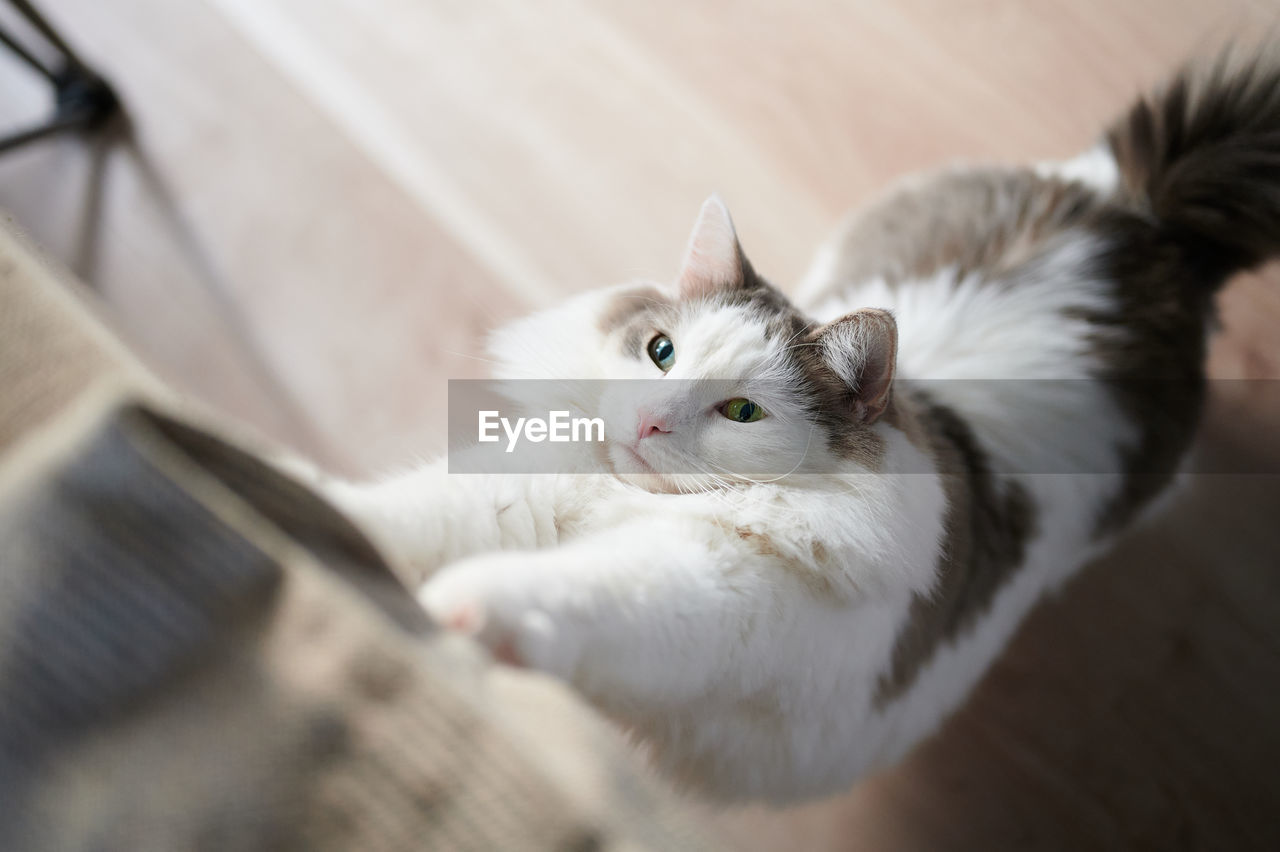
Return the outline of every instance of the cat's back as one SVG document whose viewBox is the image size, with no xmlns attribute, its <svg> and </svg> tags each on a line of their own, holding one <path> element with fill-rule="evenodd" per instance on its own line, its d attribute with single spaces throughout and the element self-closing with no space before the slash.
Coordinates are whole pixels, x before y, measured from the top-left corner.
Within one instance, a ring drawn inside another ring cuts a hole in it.
<svg viewBox="0 0 1280 852">
<path fill-rule="evenodd" d="M 1079 379 L 1090 374 L 1086 316 L 1113 307 L 1108 282 L 1101 279 L 1095 259 L 1102 242 L 1089 225 L 1115 172 L 1088 155 L 1093 166 L 1086 182 L 1028 169 L 981 169 L 955 170 L 904 182 L 879 204 L 849 219 L 819 253 L 796 298 L 818 321 L 828 321 L 859 307 L 875 306 L 892 310 L 899 327 L 899 375 L 910 380 Z"/>
</svg>

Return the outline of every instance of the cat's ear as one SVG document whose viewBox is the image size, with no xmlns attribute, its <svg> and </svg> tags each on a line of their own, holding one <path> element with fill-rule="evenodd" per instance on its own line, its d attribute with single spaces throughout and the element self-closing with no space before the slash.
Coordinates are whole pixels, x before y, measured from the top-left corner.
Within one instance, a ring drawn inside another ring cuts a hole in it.
<svg viewBox="0 0 1280 852">
<path fill-rule="evenodd" d="M 745 286 L 750 275 L 749 266 L 739 244 L 728 209 L 718 195 L 713 195 L 703 203 L 689 242 L 677 282 L 677 288 L 682 298 L 697 298 L 718 290 Z"/>
<path fill-rule="evenodd" d="M 889 312 L 877 309 L 862 309 L 822 326 L 813 333 L 823 359 L 829 369 L 853 390 L 858 417 L 865 423 L 872 423 L 883 414 L 890 401 L 896 365 L 897 345 L 897 329 L 895 320 Z"/>
</svg>

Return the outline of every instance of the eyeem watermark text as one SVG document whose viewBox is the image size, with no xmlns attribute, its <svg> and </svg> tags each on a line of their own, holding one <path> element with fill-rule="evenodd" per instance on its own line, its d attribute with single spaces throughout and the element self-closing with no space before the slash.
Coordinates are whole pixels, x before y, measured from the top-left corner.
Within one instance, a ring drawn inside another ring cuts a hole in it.
<svg viewBox="0 0 1280 852">
<path fill-rule="evenodd" d="M 571 417 L 569 411 L 550 411 L 548 418 L 518 417 L 513 424 L 509 418 L 500 416 L 500 412 L 495 410 L 480 410 L 478 414 L 478 441 L 482 443 L 500 442 L 502 436 L 498 430 L 505 433 L 507 441 L 505 452 L 511 453 L 521 439 L 536 443 L 547 441 L 555 443 L 604 441 L 604 422 L 602 418 Z"/>
</svg>

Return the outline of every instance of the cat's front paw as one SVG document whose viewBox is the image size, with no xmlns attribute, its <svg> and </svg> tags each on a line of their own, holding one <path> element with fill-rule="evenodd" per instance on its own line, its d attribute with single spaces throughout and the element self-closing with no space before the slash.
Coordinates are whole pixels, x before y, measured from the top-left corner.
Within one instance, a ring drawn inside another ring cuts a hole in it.
<svg viewBox="0 0 1280 852">
<path fill-rule="evenodd" d="M 417 599 L 441 626 L 468 634 L 487 647 L 497 660 L 510 664 L 540 670 L 570 681 L 580 660 L 583 645 L 581 634 L 570 615 L 567 590 L 533 564 L 539 558 L 527 554 L 508 553 L 487 555 L 464 560 L 443 570 L 420 588 Z"/>
</svg>

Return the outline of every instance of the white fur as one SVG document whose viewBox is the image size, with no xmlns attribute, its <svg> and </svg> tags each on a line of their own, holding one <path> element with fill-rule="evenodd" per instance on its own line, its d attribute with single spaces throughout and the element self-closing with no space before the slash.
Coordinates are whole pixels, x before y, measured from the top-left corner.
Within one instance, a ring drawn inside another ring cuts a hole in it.
<svg viewBox="0 0 1280 852">
<path fill-rule="evenodd" d="M 794 342 L 767 338 L 759 321 L 742 309 L 684 304 L 661 322 L 676 347 L 676 363 L 665 377 L 648 359 L 629 356 L 594 328 L 613 291 L 591 293 L 514 324 L 494 337 L 500 378 L 654 379 L 641 399 L 605 388 L 597 399 L 565 398 L 565 408 L 601 412 L 613 441 L 603 452 L 584 450 L 576 468 L 613 474 L 449 477 L 440 463 L 371 487 L 341 486 L 334 493 L 416 578 L 429 578 L 419 598 L 439 620 L 474 634 L 501 656 L 560 676 L 649 744 L 660 766 L 713 797 L 788 800 L 840 790 L 869 769 L 897 759 L 961 702 L 1035 601 L 1091 556 L 1095 513 L 1120 484 L 1114 475 L 1066 475 L 1059 471 L 1117 469 L 1118 449 L 1134 438 L 1108 396 L 1087 379 L 1094 363 L 1080 323 L 1062 318 L 1063 309 L 1100 310 L 1110 306 L 1109 285 L 1090 267 L 1097 246 L 1079 235 L 1060 242 L 1010 287 L 994 288 L 947 272 L 892 289 L 880 281 L 821 281 L 821 273 L 839 268 L 830 252 L 816 263 L 809 292 L 836 293 L 811 311 L 824 322 L 863 307 L 890 309 L 898 320 L 898 379 L 936 381 L 929 391 L 965 417 L 1005 481 L 1019 481 L 1037 505 L 1037 525 L 1024 561 L 976 626 L 936 652 L 903 695 L 881 709 L 872 703 L 915 595 L 933 589 L 947 503 L 934 462 L 892 425 L 873 427 L 886 446 L 883 474 L 831 457 L 790 399 L 778 349 Z M 730 423 L 714 411 L 724 392 L 698 389 L 721 379 L 737 382 L 736 391 L 762 404 L 771 416 L 752 424 Z M 634 438 L 640 409 L 660 412 L 675 427 L 649 444 Z M 742 473 L 764 454 L 797 460 L 788 474 L 757 481 Z M 1100 186 L 1113 179 L 1095 153 L 1054 173 L 1082 176 Z M 713 235 L 702 243 L 723 254 L 725 214 L 712 204 Z M 663 476 L 645 470 L 660 463 L 692 465 L 701 475 Z M 1067 439 L 1045 444 L 1046 429 Z"/>
<path fill-rule="evenodd" d="M 882 281 L 864 282 L 812 309 L 817 319 L 831 319 L 863 306 L 892 309 L 899 324 L 899 380 L 922 381 L 932 395 L 965 416 L 997 470 L 1032 472 L 1003 478 L 1018 481 L 1033 497 L 1040 510 L 1038 532 L 1017 575 L 998 593 L 990 611 L 971 633 L 933 656 L 910 690 L 887 714 L 870 722 L 867 736 L 878 744 L 877 763 L 891 763 L 942 722 L 941 708 L 952 708 L 961 701 L 1040 595 L 1073 573 L 1100 550 L 1091 541 L 1099 507 L 1120 488 L 1120 476 L 1104 472 L 1119 470 L 1119 451 L 1136 437 L 1104 387 L 1089 379 L 1093 363 L 1084 322 L 1062 319 L 1064 309 L 1101 312 L 1111 307 L 1108 282 L 1095 278 L 1090 264 L 1097 247 L 1081 236 L 1060 245 L 1011 287 L 996 289 L 973 278 L 957 281 L 951 269 L 909 286 L 890 288 Z"/>
<path fill-rule="evenodd" d="M 1042 177 L 1081 182 L 1103 194 L 1111 194 L 1116 189 L 1119 179 L 1118 168 L 1109 148 L 1102 142 L 1071 160 L 1043 162 L 1035 167 L 1036 172 Z"/>
</svg>

